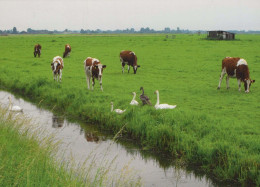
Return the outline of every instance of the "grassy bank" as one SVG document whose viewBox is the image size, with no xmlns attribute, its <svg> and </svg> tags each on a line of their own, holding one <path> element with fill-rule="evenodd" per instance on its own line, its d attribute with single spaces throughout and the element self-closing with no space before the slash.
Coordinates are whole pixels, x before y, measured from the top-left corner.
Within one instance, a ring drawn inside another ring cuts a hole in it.
<svg viewBox="0 0 260 187">
<path fill-rule="evenodd" d="M 116 132 L 126 123 L 124 134 L 139 140 L 142 145 L 147 148 L 168 152 L 175 157 L 183 157 L 190 164 L 212 175 L 220 181 L 234 182 L 244 184 L 260 184 L 259 170 L 260 166 L 260 146 L 259 139 L 260 129 L 259 102 L 260 98 L 259 93 L 260 89 L 257 82 L 260 78 L 260 58 L 259 53 L 260 35 L 238 35 L 236 41 L 208 41 L 197 35 L 177 35 L 175 39 L 167 38 L 163 35 L 116 35 L 112 36 L 62 35 L 41 35 L 33 36 L 16 36 L 0 37 L 0 84 L 4 88 L 23 95 L 47 107 L 80 119 L 98 123 L 101 128 L 110 129 Z M 256 83 L 252 85 L 250 93 L 238 92 L 236 80 L 230 80 L 230 90 L 225 90 L 225 81 L 223 81 L 221 90 L 216 90 L 218 83 L 221 67 L 221 60 L 227 56 L 244 57 L 248 62 L 252 78 L 256 79 Z M 103 84 L 104 92 L 100 91 L 98 83 L 96 83 L 94 91 L 87 91 L 83 62 L 88 56 L 97 58 L 108 67 L 103 71 Z M 176 110 L 156 111 L 153 107 L 129 106 L 132 97 L 131 92 L 136 91 L 138 96 L 140 86 L 144 86 L 145 92 L 155 105 L 156 97 L 153 93 L 157 88 L 160 92 L 160 103 L 177 104 Z M 64 59 L 65 66 L 61 85 L 53 81 L 50 64 L 53 56 L 62 55 L 65 43 L 69 43 L 72 47 L 71 57 Z M 119 52 L 124 49 L 131 49 L 137 54 L 138 62 L 141 66 L 136 75 L 130 69 L 130 74 L 122 74 L 119 59 Z M 42 57 L 38 58 L 33 58 L 33 45 L 39 42 L 42 46 Z M 115 108 L 128 109 L 123 115 L 117 115 L 110 112 L 110 104 L 113 100 Z"/>
<path fill-rule="evenodd" d="M 94 154 L 88 156 L 85 162 L 87 164 L 89 159 L 92 161 L 88 164 L 75 165 L 73 159 L 63 158 L 62 154 L 57 152 L 60 143 L 54 139 L 54 135 L 45 134 L 43 130 L 39 130 L 32 129 L 32 125 L 29 125 L 30 121 L 24 116 L 22 114 L 10 113 L 5 109 L 0 107 L 0 182 L 0 186 L 113 186 L 140 186 L 140 180 L 134 180 L 135 176 L 125 169 L 122 169 L 120 173 L 115 172 L 111 174 L 110 170 L 114 170 L 113 161 L 107 161 L 104 155 L 104 163 L 96 163 Z"/>
<path fill-rule="evenodd" d="M 70 173 L 66 167 L 66 163 L 60 164 L 54 159 L 55 155 L 53 155 L 55 147 L 56 147 L 51 138 L 45 138 L 41 139 L 41 144 L 39 143 L 39 139 L 36 134 L 29 133 L 30 130 L 26 127 L 24 123 L 27 123 L 21 118 L 17 118 L 16 120 L 12 120 L 10 115 L 10 118 L 6 118 L 3 116 L 7 116 L 6 111 L 0 108 L 0 115 L 1 113 L 0 122 L 0 169 L 0 186 L 84 186 L 84 182 L 83 178 L 77 178 Z"/>
</svg>

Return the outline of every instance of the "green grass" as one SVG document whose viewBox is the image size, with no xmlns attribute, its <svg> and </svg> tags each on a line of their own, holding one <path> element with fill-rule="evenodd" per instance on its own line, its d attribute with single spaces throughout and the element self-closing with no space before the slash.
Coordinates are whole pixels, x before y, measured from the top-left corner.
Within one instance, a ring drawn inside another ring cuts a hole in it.
<svg viewBox="0 0 260 187">
<path fill-rule="evenodd" d="M 41 145 L 39 142 L 40 138 L 34 134 L 30 133 L 30 130 L 24 125 L 25 121 L 20 119 L 12 120 L 13 117 L 5 118 L 7 115 L 6 111 L 1 108 L 0 111 L 1 116 L 0 119 L 0 180 L 0 186 L 83 186 L 84 182 L 84 178 L 78 178 L 68 171 L 65 164 L 59 164 L 55 159 L 54 149 L 58 145 L 54 143 L 51 137 L 41 138 Z"/>
<path fill-rule="evenodd" d="M 116 133 L 126 123 L 124 134 L 139 140 L 144 147 L 155 150 L 168 152 L 175 157 L 183 157 L 189 165 L 193 165 L 221 181 L 260 185 L 259 169 L 260 165 L 260 145 L 259 141 L 260 129 L 259 101 L 260 59 L 260 35 L 237 35 L 237 41 L 218 41 L 204 40 L 205 36 L 189 35 L 178 35 L 173 39 L 165 39 L 164 35 L 26 35 L 16 36 L 0 37 L 0 83 L 3 88 L 19 93 L 47 107 L 79 119 L 98 123 L 101 128 L 112 130 Z M 236 79 L 230 79 L 230 90 L 226 90 L 225 80 L 223 80 L 221 89 L 217 91 L 222 59 L 227 56 L 242 57 L 248 61 L 251 77 L 257 81 L 251 86 L 250 93 L 239 92 Z M 93 92 L 88 90 L 83 66 L 83 62 L 88 56 L 97 58 L 108 67 L 103 71 L 103 84 L 104 92 L 101 92 L 97 81 Z M 156 111 L 153 107 L 133 107 L 129 105 L 132 98 L 131 92 L 136 91 L 138 96 L 140 86 L 144 87 L 145 92 L 154 105 L 156 100 L 155 90 L 160 90 L 160 103 L 177 104 L 177 108 L 173 110 Z M 70 44 L 72 48 L 71 57 L 63 59 L 65 65 L 61 84 L 54 82 L 50 66 L 53 56 L 62 55 L 66 43 Z M 137 54 L 139 67 L 136 76 L 131 69 L 129 74 L 122 74 L 119 58 L 120 51 L 125 49 L 133 50 Z M 42 53 L 41 58 L 33 58 L 33 46 L 39 42 L 42 46 Z M 113 100 L 115 108 L 127 109 L 126 113 L 120 116 L 110 112 L 110 104 Z"/>
</svg>

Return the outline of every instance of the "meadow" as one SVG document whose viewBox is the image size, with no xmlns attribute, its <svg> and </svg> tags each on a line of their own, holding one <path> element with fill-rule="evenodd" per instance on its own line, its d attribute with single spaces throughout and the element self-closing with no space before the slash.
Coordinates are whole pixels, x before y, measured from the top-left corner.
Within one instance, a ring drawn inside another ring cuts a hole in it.
<svg viewBox="0 0 260 187">
<path fill-rule="evenodd" d="M 43 106 L 74 118 L 81 120 L 95 123 L 102 129 L 110 130 L 115 133 L 124 126 L 123 135 L 135 139 L 146 149 L 167 152 L 175 158 L 184 158 L 187 164 L 210 175 L 219 181 L 249 185 L 260 185 L 260 145 L 259 141 L 260 129 L 260 104 L 260 88 L 258 82 L 260 78 L 260 35 L 237 35 L 235 41 L 219 41 L 205 40 L 205 35 L 178 35 L 174 38 L 165 38 L 166 35 L 19 35 L 0 37 L 0 82 L 1 88 L 20 94 Z M 251 86 L 250 93 L 239 92 L 236 79 L 230 79 L 230 90 L 226 89 L 225 79 L 223 79 L 221 89 L 217 90 L 218 83 L 221 70 L 221 60 L 227 56 L 245 58 L 249 64 L 250 76 L 257 81 Z M 99 59 L 106 67 L 103 72 L 103 92 L 101 92 L 97 80 L 94 91 L 87 90 L 86 78 L 84 70 L 83 61 L 88 57 L 94 57 Z M 132 97 L 131 92 L 135 91 L 139 97 L 141 85 L 147 94 L 154 105 L 156 101 L 155 89 L 160 91 L 160 103 L 176 104 L 177 108 L 173 110 L 157 110 L 149 106 L 129 106 Z M 50 65 L 54 56 L 62 56 L 66 42 L 72 46 L 71 57 L 64 59 L 64 66 L 62 83 L 54 82 Z M 135 75 L 131 68 L 129 73 L 122 74 L 119 53 L 123 50 L 132 50 L 136 53 L 140 67 Z M 33 46 L 39 42 L 42 46 L 42 54 L 40 58 L 33 58 Z M 124 114 L 118 115 L 110 111 L 110 101 L 114 101 L 114 108 L 127 109 Z"/>
</svg>

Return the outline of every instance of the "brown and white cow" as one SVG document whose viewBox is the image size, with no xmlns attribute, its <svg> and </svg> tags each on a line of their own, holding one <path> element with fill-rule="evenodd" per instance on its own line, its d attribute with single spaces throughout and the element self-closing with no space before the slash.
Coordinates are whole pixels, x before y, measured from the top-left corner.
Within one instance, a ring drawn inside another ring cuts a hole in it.
<svg viewBox="0 0 260 187">
<path fill-rule="evenodd" d="M 71 48 L 72 47 L 68 44 L 66 44 L 65 47 L 65 52 L 63 54 L 63 58 L 64 58 L 68 56 L 70 56 Z"/>
<path fill-rule="evenodd" d="M 134 72 L 135 75 L 137 71 L 138 66 L 139 68 L 140 66 L 141 65 L 137 65 L 137 58 L 134 52 L 126 50 L 122 51 L 120 53 L 120 60 L 122 64 L 122 73 L 124 73 L 124 67 L 126 63 L 128 66 L 128 72 L 129 74 L 130 66 L 134 67 L 133 68 Z"/>
<path fill-rule="evenodd" d="M 62 58 L 59 56 L 57 56 L 53 58 L 53 63 L 52 61 L 51 66 L 53 74 L 54 80 L 57 80 L 57 82 L 60 81 L 61 83 L 62 75 L 62 71 L 64 67 L 64 63 Z M 59 75 L 59 79 L 58 77 Z"/>
<path fill-rule="evenodd" d="M 245 92 L 248 94 L 250 86 L 252 85 L 250 84 L 255 82 L 255 80 L 251 80 L 249 74 L 249 70 L 247 62 L 244 59 L 240 58 L 227 57 L 222 60 L 222 71 L 220 77 L 218 88 L 219 89 L 220 89 L 221 83 L 223 78 L 225 74 L 227 74 L 226 81 L 227 89 L 229 89 L 229 78 L 237 78 L 239 89 L 240 92 L 241 90 L 241 82 L 244 82 Z"/>
<path fill-rule="evenodd" d="M 39 58 L 41 54 L 41 45 L 40 44 L 36 44 L 34 47 L 34 57 L 36 57 L 38 55 Z"/>
<path fill-rule="evenodd" d="M 98 59 L 90 57 L 88 57 L 84 62 L 84 67 L 86 75 L 87 82 L 88 86 L 88 89 L 90 89 L 90 79 L 92 79 L 92 90 L 94 89 L 95 79 L 99 80 L 100 85 L 101 89 L 101 91 L 103 91 L 102 82 L 102 77 L 103 69 L 106 68 L 106 65 L 102 65 Z"/>
</svg>

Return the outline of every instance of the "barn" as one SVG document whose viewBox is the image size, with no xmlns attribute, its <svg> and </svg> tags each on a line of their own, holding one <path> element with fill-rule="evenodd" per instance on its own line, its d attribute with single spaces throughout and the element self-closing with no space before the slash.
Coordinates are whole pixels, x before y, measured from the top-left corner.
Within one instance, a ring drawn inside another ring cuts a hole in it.
<svg viewBox="0 0 260 187">
<path fill-rule="evenodd" d="M 207 39 L 223 40 L 234 40 L 235 38 L 235 33 L 233 33 L 225 31 L 220 31 L 220 30 L 218 31 L 208 31 L 207 34 Z"/>
</svg>

